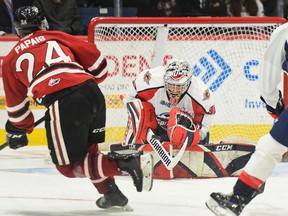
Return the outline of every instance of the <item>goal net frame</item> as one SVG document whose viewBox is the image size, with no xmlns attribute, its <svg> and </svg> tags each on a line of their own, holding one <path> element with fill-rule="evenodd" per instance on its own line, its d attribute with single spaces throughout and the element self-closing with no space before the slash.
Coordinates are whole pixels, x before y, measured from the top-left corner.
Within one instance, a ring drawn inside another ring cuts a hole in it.
<svg viewBox="0 0 288 216">
<path fill-rule="evenodd" d="M 288 21 L 284 18 L 278 17 L 146 17 L 94 17 L 88 27 L 88 41 L 95 44 L 103 53 L 107 57 L 109 76 L 100 87 L 105 96 L 107 109 L 106 136 L 106 143 L 116 143 L 122 141 L 127 121 L 127 114 L 120 97 L 125 95 L 128 87 L 136 76 L 143 70 L 152 67 L 166 64 L 170 58 L 183 58 L 192 64 L 193 74 L 201 78 L 209 87 L 216 97 L 216 123 L 211 126 L 210 141 L 215 143 L 223 141 L 244 142 L 254 143 L 271 128 L 273 121 L 267 113 L 264 105 L 260 100 L 260 94 L 257 87 L 258 73 L 261 69 L 262 59 L 272 31 L 278 26 Z M 218 96 L 218 91 L 225 84 L 225 89 Z M 234 89 L 238 89 L 236 93 L 226 98 Z M 224 107 L 235 105 L 229 111 Z M 246 116 L 246 112 L 251 112 L 250 116 Z M 235 74 L 240 70 L 242 74 Z M 218 72 L 217 79 L 213 79 Z M 283 78 L 283 85 L 287 78 Z M 287 102 L 287 95 L 283 95 Z M 245 79 L 249 80 L 248 85 Z M 246 124 L 246 120 L 251 122 Z M 138 63 L 134 62 L 137 58 Z M 205 72 L 209 71 L 210 75 Z M 237 120 L 236 124 L 233 119 Z"/>
</svg>

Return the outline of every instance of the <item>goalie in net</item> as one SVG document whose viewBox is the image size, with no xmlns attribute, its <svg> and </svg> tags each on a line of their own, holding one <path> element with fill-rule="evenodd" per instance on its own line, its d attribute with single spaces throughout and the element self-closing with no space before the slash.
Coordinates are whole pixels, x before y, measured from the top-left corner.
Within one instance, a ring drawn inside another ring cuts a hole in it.
<svg viewBox="0 0 288 216">
<path fill-rule="evenodd" d="M 133 82 L 133 86 L 128 93 L 124 101 L 126 103 L 130 120 L 138 120 L 135 112 L 140 111 L 139 128 L 128 127 L 125 136 L 125 144 L 137 143 L 146 143 L 146 138 L 147 128 L 150 126 L 161 139 L 161 141 L 171 141 L 177 148 L 183 144 L 175 135 L 180 134 L 187 133 L 190 129 L 194 131 L 194 137 L 188 145 L 197 144 L 199 141 L 204 144 L 209 142 L 209 131 L 215 111 L 214 102 L 213 98 L 207 86 L 199 79 L 193 76 L 189 63 L 183 60 L 178 59 L 174 59 L 165 67 L 160 66 L 155 68 L 143 71 Z M 181 115 L 180 119 L 177 119 L 177 114 Z M 179 130 L 183 127 L 183 131 Z"/>
<path fill-rule="evenodd" d="M 192 71 L 188 62 L 180 59 L 173 59 L 165 66 L 161 66 L 142 71 L 134 81 L 127 95 L 123 100 L 127 107 L 128 113 L 128 122 L 123 145 L 130 148 L 140 147 L 145 151 L 153 151 L 147 141 L 147 131 L 151 128 L 164 148 L 175 157 L 179 152 L 187 137 L 186 149 L 178 164 L 174 167 L 172 171 L 168 171 L 159 158 L 155 154 L 155 178 L 171 178 L 176 177 L 180 178 L 191 177 L 206 177 L 229 176 L 236 172 L 244 166 L 249 158 L 251 152 L 254 151 L 254 146 L 245 150 L 241 149 L 242 145 L 232 144 L 218 144 L 220 145 L 209 144 L 209 132 L 215 112 L 214 98 L 208 87 L 198 78 L 192 75 Z M 220 153 L 223 149 L 227 154 Z M 112 150 L 117 146 L 111 145 Z"/>
</svg>

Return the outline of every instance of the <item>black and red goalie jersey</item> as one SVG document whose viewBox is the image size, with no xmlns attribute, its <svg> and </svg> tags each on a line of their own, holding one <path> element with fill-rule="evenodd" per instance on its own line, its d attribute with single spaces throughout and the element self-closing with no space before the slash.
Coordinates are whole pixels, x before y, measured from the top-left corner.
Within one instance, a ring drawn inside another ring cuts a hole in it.
<svg viewBox="0 0 288 216">
<path fill-rule="evenodd" d="M 45 96 L 82 83 L 90 79 L 94 79 L 96 83 L 100 83 L 106 78 L 108 73 L 106 60 L 101 52 L 97 48 L 95 44 L 89 43 L 68 34 L 58 31 L 48 31 L 38 30 L 20 39 L 20 40 L 5 58 L 3 62 L 3 68 L 2 72 L 5 95 L 6 95 L 6 104 L 9 120 L 16 128 L 25 129 L 28 134 L 32 132 L 34 125 L 34 118 L 29 106 L 28 91 L 32 93 L 33 99 L 40 102 Z"/>
</svg>

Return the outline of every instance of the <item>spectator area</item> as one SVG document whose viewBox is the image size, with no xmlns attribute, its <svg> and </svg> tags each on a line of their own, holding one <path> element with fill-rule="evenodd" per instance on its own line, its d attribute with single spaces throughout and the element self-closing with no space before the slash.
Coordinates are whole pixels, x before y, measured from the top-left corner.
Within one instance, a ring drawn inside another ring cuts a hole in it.
<svg viewBox="0 0 288 216">
<path fill-rule="evenodd" d="M 80 7 L 79 9 L 80 15 L 81 15 L 84 27 L 84 31 L 83 34 L 86 35 L 88 26 L 92 18 L 97 17 L 103 17 L 114 16 L 114 7 L 109 7 L 105 8 L 101 7 L 94 7 L 84 8 Z M 122 10 L 122 16 L 125 17 L 133 17 L 137 16 L 137 8 L 135 7 L 123 7 Z"/>
</svg>

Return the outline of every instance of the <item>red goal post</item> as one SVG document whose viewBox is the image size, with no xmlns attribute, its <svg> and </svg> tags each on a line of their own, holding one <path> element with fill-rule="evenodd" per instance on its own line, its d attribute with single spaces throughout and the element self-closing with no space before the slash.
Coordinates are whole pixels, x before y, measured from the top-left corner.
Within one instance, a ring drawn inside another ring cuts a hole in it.
<svg viewBox="0 0 288 216">
<path fill-rule="evenodd" d="M 142 70 L 159 65 L 165 65 L 170 58 L 181 58 L 187 60 L 192 66 L 193 74 L 203 80 L 216 97 L 216 115 L 211 129 L 210 142 L 228 141 L 255 142 L 271 128 L 273 121 L 268 115 L 264 105 L 259 98 L 258 83 L 259 73 L 262 68 L 263 55 L 271 34 L 274 29 L 288 20 L 278 17 L 231 17 L 194 17 L 189 18 L 179 17 L 159 18 L 123 17 L 119 18 L 113 17 L 97 17 L 91 20 L 88 29 L 88 41 L 96 44 L 106 57 L 108 61 L 109 75 L 106 81 L 99 85 L 106 98 L 107 112 L 107 124 L 106 139 L 107 143 L 122 141 L 127 121 L 126 110 L 119 97 L 126 94 L 128 88 L 133 80 Z"/>
</svg>

